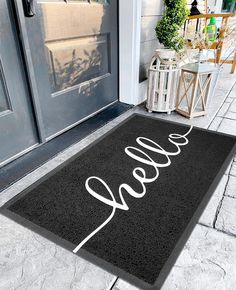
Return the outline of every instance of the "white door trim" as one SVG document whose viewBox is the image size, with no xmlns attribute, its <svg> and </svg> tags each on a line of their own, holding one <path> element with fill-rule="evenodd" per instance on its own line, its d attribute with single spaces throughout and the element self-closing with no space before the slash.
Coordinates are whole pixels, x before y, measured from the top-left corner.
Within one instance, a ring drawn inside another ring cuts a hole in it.
<svg viewBox="0 0 236 290">
<path fill-rule="evenodd" d="M 137 105 L 139 102 L 139 76 L 140 56 L 141 24 L 141 16 L 142 0 L 119 0 L 119 100 L 122 102 L 134 105 Z"/>
</svg>

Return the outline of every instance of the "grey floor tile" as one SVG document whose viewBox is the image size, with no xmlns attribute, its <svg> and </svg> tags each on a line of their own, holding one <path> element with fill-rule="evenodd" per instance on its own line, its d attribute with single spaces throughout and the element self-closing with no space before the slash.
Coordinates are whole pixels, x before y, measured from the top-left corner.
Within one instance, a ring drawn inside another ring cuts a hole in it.
<svg viewBox="0 0 236 290">
<path fill-rule="evenodd" d="M 225 101 L 225 103 L 232 103 L 234 100 L 234 98 L 228 97 L 227 97 Z"/>
<path fill-rule="evenodd" d="M 225 172 L 226 175 L 229 175 L 232 165 L 233 161 L 233 159 L 228 166 Z"/>
<path fill-rule="evenodd" d="M 236 198 L 236 177 L 234 176 L 229 176 L 229 180 L 225 193 L 225 195 L 235 198 Z"/>
<path fill-rule="evenodd" d="M 221 106 L 221 107 L 219 111 L 217 113 L 217 117 L 224 117 L 227 112 L 228 111 L 231 104 L 232 103 L 226 102 Z"/>
<path fill-rule="evenodd" d="M 236 120 L 236 100 L 234 100 L 230 105 L 227 111 L 224 115 L 225 117 L 231 119 Z"/>
<path fill-rule="evenodd" d="M 235 288 L 236 282 L 236 239 L 215 230 L 203 226 L 197 225 L 175 264 L 162 288 L 162 290 L 223 290 L 230 290 Z M 137 290 L 137 288 L 119 279 L 116 284 L 113 290 Z"/>
<path fill-rule="evenodd" d="M 223 119 L 222 117 L 215 117 L 212 122 L 208 128 L 208 129 L 213 131 L 217 131 Z"/>
<path fill-rule="evenodd" d="M 215 227 L 217 229 L 236 236 L 236 199 L 231 197 L 225 196 L 222 203 L 217 219 Z"/>
<path fill-rule="evenodd" d="M 216 89 L 214 93 L 213 99 L 214 97 L 218 97 L 223 98 L 225 96 L 227 96 L 227 100 L 229 96 L 229 89 L 224 90 L 220 89 Z"/>
<path fill-rule="evenodd" d="M 233 162 L 232 167 L 230 172 L 230 176 L 231 175 L 236 177 L 236 162 Z"/>
<path fill-rule="evenodd" d="M 236 112 L 229 111 L 225 114 L 225 118 L 232 119 L 232 120 L 236 120 Z"/>
<path fill-rule="evenodd" d="M 115 285 L 112 289 L 113 290 L 143 290 L 132 285 L 121 279 L 118 279 Z"/>
<path fill-rule="evenodd" d="M 228 181 L 228 176 L 226 175 L 224 175 L 217 188 L 202 215 L 199 221 L 199 223 L 212 227 L 215 220 L 216 215 L 221 201 L 223 197 L 223 195 L 225 191 L 226 185 Z"/>
<path fill-rule="evenodd" d="M 218 131 L 220 132 L 229 134 L 234 135 L 236 136 L 236 120 L 233 120 L 224 118 L 219 127 Z"/>
<path fill-rule="evenodd" d="M 0 289 L 3 290 L 17 289 L 22 290 L 67 290 L 71 289 L 88 290 L 105 290 L 110 288 L 116 277 L 60 247 L 42 237 L 19 225 L 0 214 Z"/>
<path fill-rule="evenodd" d="M 235 288 L 236 282 L 236 239 L 226 235 L 213 229 L 197 225 L 170 274 L 166 282 L 162 288 L 162 290 L 176 289 L 187 290 L 230 290 Z"/>
<path fill-rule="evenodd" d="M 236 86 L 234 86 L 234 87 L 230 93 L 229 92 L 229 97 L 235 99 L 236 99 Z"/>
<path fill-rule="evenodd" d="M 216 88 L 220 90 L 226 90 L 230 91 L 233 87 L 235 83 L 235 78 L 230 78 L 232 77 L 227 78 L 223 78 L 220 76 L 218 81 L 217 84 Z"/>
</svg>

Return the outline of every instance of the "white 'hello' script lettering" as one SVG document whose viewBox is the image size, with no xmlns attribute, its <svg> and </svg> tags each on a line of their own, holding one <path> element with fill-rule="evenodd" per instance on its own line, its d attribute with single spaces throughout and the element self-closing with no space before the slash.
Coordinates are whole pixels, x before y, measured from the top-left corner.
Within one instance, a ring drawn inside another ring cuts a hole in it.
<svg viewBox="0 0 236 290">
<path fill-rule="evenodd" d="M 90 194 L 95 198 L 105 204 L 111 207 L 112 211 L 109 217 L 97 228 L 80 243 L 73 251 L 74 253 L 78 252 L 81 247 L 98 232 L 106 225 L 111 221 L 117 209 L 128 211 L 129 207 L 126 202 L 124 198 L 124 193 L 127 193 L 131 196 L 135 198 L 142 198 L 146 193 L 146 184 L 154 182 L 158 178 L 159 174 L 159 168 L 169 167 L 171 164 L 170 156 L 175 156 L 181 153 L 181 146 L 187 145 L 190 141 L 186 138 L 192 130 L 193 127 L 191 126 L 187 133 L 183 135 L 179 134 L 170 134 L 168 140 L 171 143 L 176 146 L 176 150 L 172 152 L 167 151 L 158 144 L 152 140 L 148 138 L 142 137 L 138 137 L 136 140 L 137 144 L 146 149 L 161 155 L 166 158 L 166 162 L 162 163 L 158 163 L 153 160 L 149 155 L 140 149 L 135 147 L 129 146 L 125 148 L 125 152 L 128 156 L 137 161 L 141 163 L 152 167 L 155 173 L 153 177 L 147 177 L 146 172 L 142 167 L 136 167 L 133 171 L 133 177 L 141 184 L 142 190 L 141 192 L 136 192 L 132 187 L 125 183 L 120 185 L 118 190 L 121 203 L 117 202 L 110 188 L 105 181 L 98 177 L 92 176 L 87 179 L 85 183 L 85 187 L 89 194 Z M 101 195 L 91 188 L 90 183 L 91 180 L 95 180 L 100 183 L 106 190 L 110 197 L 111 198 L 107 198 Z"/>
</svg>

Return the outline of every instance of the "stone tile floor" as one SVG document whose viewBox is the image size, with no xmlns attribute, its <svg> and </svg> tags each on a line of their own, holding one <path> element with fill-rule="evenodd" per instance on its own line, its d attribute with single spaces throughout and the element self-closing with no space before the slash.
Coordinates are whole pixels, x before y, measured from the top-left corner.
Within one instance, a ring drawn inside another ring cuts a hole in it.
<svg viewBox="0 0 236 290">
<path fill-rule="evenodd" d="M 82 259 L 24 227 L 1 215 L 0 216 L 0 290 L 18 289 L 23 290 L 65 290 L 69 289 L 88 290 L 138 290 L 134 286 L 130 285 L 121 279 Z M 167 290 L 173 289 L 200 290 L 212 289 L 227 290 L 236 289 L 236 157 L 226 172 L 212 198 L 175 264 L 162 289 Z M 170 115 L 160 114 L 152 114 L 158 118 L 164 118 L 205 128 L 212 130 L 236 135 L 236 75 L 229 75 L 227 71 L 229 66 L 221 73 L 214 97 L 211 101 L 208 116 L 189 120 L 174 113 Z M 143 107 L 136 107 L 108 124 L 83 140 L 67 149 L 39 168 L 0 193 L 0 206 L 34 182 L 59 165 L 125 119 L 135 111 L 144 114 L 148 114 Z"/>
</svg>

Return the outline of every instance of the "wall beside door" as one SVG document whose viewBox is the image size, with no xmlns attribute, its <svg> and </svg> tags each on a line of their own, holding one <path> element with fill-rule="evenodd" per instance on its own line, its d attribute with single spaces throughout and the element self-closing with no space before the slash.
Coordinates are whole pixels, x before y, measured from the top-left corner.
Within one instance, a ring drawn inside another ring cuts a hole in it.
<svg viewBox="0 0 236 290">
<path fill-rule="evenodd" d="M 151 1 L 147 0 L 142 0 L 141 23 L 141 33 L 140 56 L 140 66 L 139 79 L 140 83 L 147 79 L 147 70 L 151 59 L 155 50 L 160 47 L 160 44 L 156 37 L 155 30 L 156 24 L 161 18 L 162 13 L 163 9 L 163 2 L 159 0 L 155 0 Z"/>
<path fill-rule="evenodd" d="M 150 1 L 148 0 L 141 0 L 141 19 L 140 32 L 141 36 L 140 37 L 140 49 L 139 72 L 139 77 L 138 92 L 137 103 L 141 103 L 146 100 L 147 82 L 147 74 L 148 68 L 150 64 L 151 59 L 156 49 L 157 49 L 161 46 L 155 35 L 155 29 L 157 22 L 161 19 L 163 11 L 163 1 L 157 0 Z"/>
<path fill-rule="evenodd" d="M 119 46 L 119 66 L 120 70 L 119 75 L 120 101 L 130 104 L 135 105 L 142 103 L 145 99 L 147 83 L 147 69 L 153 54 L 160 45 L 155 35 L 155 30 L 156 22 L 161 18 L 163 6 L 163 2 L 159 0 L 132 0 L 128 1 L 124 0 L 119 0 L 119 37 L 120 41 Z"/>
</svg>

